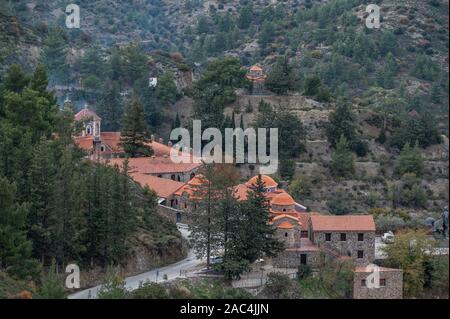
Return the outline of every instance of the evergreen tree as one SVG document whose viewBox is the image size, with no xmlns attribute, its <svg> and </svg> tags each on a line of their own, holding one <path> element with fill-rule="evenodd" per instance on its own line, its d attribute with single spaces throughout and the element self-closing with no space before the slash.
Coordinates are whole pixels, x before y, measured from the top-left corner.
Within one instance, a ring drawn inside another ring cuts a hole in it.
<svg viewBox="0 0 450 319">
<path fill-rule="evenodd" d="M 338 143 L 337 143 L 335 151 L 332 155 L 331 170 L 334 176 L 341 177 L 347 177 L 351 175 L 354 171 L 354 159 L 349 147 L 347 139 L 342 135 Z"/>
<path fill-rule="evenodd" d="M 268 89 L 273 92 L 277 94 L 286 94 L 290 90 L 294 88 L 293 83 L 294 85 L 293 79 L 292 68 L 290 64 L 287 55 L 279 58 L 274 66 L 272 71 L 269 75 L 265 84 Z"/>
<path fill-rule="evenodd" d="M 26 223 L 28 208 L 27 204 L 18 204 L 16 201 L 16 185 L 11 183 L 4 177 L 0 176 L 0 268 L 20 278 L 26 278 L 27 275 L 35 278 L 39 272 L 38 262 L 32 258 L 32 243 L 26 237 Z"/>
<path fill-rule="evenodd" d="M 121 143 L 126 153 L 132 157 L 145 156 L 149 156 L 153 154 L 153 150 L 146 143 L 150 141 L 148 137 L 149 135 L 148 129 L 144 119 L 144 112 L 142 104 L 134 97 L 127 103 L 124 111 L 121 136 Z"/>
<path fill-rule="evenodd" d="M 202 168 L 197 175 L 198 183 L 194 187 L 192 199 L 194 202 L 194 208 L 191 214 L 192 224 L 190 238 L 191 243 L 198 257 L 206 257 L 206 264 L 209 268 L 211 256 L 218 252 L 221 246 L 221 242 L 220 229 L 218 216 L 218 205 L 220 197 L 219 186 L 216 181 L 215 164 L 204 164 Z"/>
<path fill-rule="evenodd" d="M 275 229 L 269 222 L 270 213 L 267 201 L 265 187 L 263 180 L 259 176 L 256 183 L 252 189 L 247 195 L 247 200 L 242 203 L 241 209 L 242 219 L 241 226 L 237 232 L 234 244 L 233 242 L 234 255 L 251 263 L 264 256 L 273 257 L 283 249 L 283 243 L 279 241 L 274 237 Z"/>
<path fill-rule="evenodd" d="M 66 62 L 66 58 L 68 50 L 68 46 L 65 37 L 66 36 L 62 28 L 51 28 L 46 39 L 44 40 L 43 55 L 43 60 L 44 64 L 49 68 L 50 73 L 55 79 L 60 81 L 64 81 L 68 80 L 68 67 Z"/>
<path fill-rule="evenodd" d="M 401 176 L 407 173 L 413 173 L 418 177 L 422 176 L 424 168 L 424 160 L 422 156 L 421 152 L 417 144 L 412 148 L 409 143 L 406 143 L 401 152 L 398 159 L 398 170 Z"/>
<path fill-rule="evenodd" d="M 122 108 L 120 94 L 118 85 L 115 81 L 110 88 L 106 89 L 105 94 L 101 97 L 100 102 L 97 108 L 97 113 L 102 119 L 102 129 L 105 131 L 119 131 L 121 124 L 120 122 L 122 117 Z"/>
<path fill-rule="evenodd" d="M 347 101 L 339 100 L 337 103 L 336 110 L 330 113 L 329 118 L 329 123 L 326 129 L 328 140 L 333 147 L 335 147 L 342 136 L 344 136 L 350 145 L 352 145 L 359 140 L 356 131 L 356 116 L 352 111 L 350 105 Z"/>
</svg>

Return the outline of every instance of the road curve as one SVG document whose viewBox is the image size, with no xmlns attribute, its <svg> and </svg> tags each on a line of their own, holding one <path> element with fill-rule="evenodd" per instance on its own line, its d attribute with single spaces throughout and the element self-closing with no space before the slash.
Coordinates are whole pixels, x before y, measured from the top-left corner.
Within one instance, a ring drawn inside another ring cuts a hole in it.
<svg viewBox="0 0 450 319">
<path fill-rule="evenodd" d="M 193 251 L 190 249 L 186 258 L 173 264 L 137 275 L 125 278 L 125 286 L 127 290 L 131 291 L 138 288 L 140 284 L 147 281 L 152 282 L 163 282 L 167 280 L 172 280 L 178 278 L 184 277 L 181 272 L 183 270 L 195 267 L 202 261 L 196 257 Z M 68 296 L 68 299 L 96 299 L 101 286 L 99 285 L 94 287 L 74 293 Z M 189 232 L 185 227 L 178 227 L 184 238 L 188 238 Z M 166 274 L 167 279 L 164 278 Z"/>
</svg>

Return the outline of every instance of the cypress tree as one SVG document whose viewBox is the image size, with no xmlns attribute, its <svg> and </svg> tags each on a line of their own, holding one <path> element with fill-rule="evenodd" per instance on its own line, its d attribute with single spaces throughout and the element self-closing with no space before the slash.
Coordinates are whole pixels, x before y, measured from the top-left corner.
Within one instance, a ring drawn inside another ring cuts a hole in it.
<svg viewBox="0 0 450 319">
<path fill-rule="evenodd" d="M 134 96 L 126 106 L 124 111 L 121 138 L 121 144 L 127 154 L 128 154 L 132 157 L 147 156 L 151 156 L 153 152 L 152 148 L 148 145 L 145 144 L 150 141 L 148 128 L 145 122 L 143 106 Z"/>
</svg>

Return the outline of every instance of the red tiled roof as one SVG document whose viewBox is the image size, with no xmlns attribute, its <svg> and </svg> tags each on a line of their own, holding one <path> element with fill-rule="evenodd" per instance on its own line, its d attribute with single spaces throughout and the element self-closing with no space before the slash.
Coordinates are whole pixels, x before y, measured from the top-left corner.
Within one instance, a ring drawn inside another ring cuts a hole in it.
<svg viewBox="0 0 450 319">
<path fill-rule="evenodd" d="M 353 231 L 370 232 L 375 231 L 375 225 L 374 220 L 372 215 L 357 215 L 335 216 L 311 215 L 310 218 L 313 230 L 314 231 L 342 231 L 344 232 L 349 231 Z"/>
<path fill-rule="evenodd" d="M 168 179 L 161 178 L 136 172 L 137 173 L 131 173 L 130 176 L 143 187 L 146 186 L 155 191 L 159 197 L 167 199 L 169 197 L 179 189 L 186 184 Z"/>
<path fill-rule="evenodd" d="M 77 113 L 76 113 L 74 117 L 75 121 L 80 121 L 86 119 L 92 118 L 95 120 L 101 120 L 101 118 L 93 111 L 87 108 L 83 108 L 82 110 Z"/>
<path fill-rule="evenodd" d="M 163 156 L 161 157 L 153 156 L 151 157 L 147 157 L 129 158 L 129 167 L 131 172 L 138 172 L 146 174 L 151 174 L 176 173 L 189 172 L 199 167 L 202 164 L 196 163 L 173 163 L 169 156 Z M 114 158 L 107 161 L 108 164 L 113 165 L 118 165 L 120 168 L 123 164 L 126 158 Z"/>
<path fill-rule="evenodd" d="M 271 200 L 271 204 L 283 206 L 295 205 L 295 202 L 291 196 L 287 193 L 281 193 L 277 195 Z"/>
<path fill-rule="evenodd" d="M 277 228 L 284 229 L 292 229 L 294 227 L 290 222 L 286 221 L 282 222 L 281 224 L 277 225 Z"/>
<path fill-rule="evenodd" d="M 264 183 L 265 187 L 269 188 L 272 187 L 277 187 L 278 185 L 278 184 L 274 179 L 269 176 L 265 175 L 261 175 L 261 178 Z M 246 184 L 248 187 L 256 185 L 257 179 L 258 179 L 258 175 L 252 177 Z"/>
</svg>

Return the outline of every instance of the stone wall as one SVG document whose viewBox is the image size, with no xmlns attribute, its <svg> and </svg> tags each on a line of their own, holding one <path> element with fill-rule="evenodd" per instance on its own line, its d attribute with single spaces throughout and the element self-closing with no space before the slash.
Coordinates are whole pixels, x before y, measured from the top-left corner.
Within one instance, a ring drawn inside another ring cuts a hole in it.
<svg viewBox="0 0 450 319">
<path fill-rule="evenodd" d="M 273 265 L 274 267 L 283 268 L 298 268 L 301 263 L 301 255 L 304 254 L 306 255 L 306 264 L 310 266 L 313 270 L 319 266 L 321 251 L 293 251 L 285 250 L 277 255 L 276 257 L 272 259 Z"/>
<path fill-rule="evenodd" d="M 364 241 L 358 241 L 358 232 L 346 232 L 346 241 L 341 241 L 341 232 L 331 232 L 331 241 L 326 241 L 326 232 L 314 232 L 314 238 L 313 242 L 321 247 L 325 247 L 329 249 L 338 253 L 343 256 L 348 256 L 354 258 L 356 263 L 360 265 L 365 264 L 372 263 L 375 258 L 374 254 L 375 252 L 375 232 L 364 232 Z M 358 253 L 359 249 L 363 251 L 363 258 L 358 258 Z"/>
<path fill-rule="evenodd" d="M 163 216 L 176 223 L 190 224 L 190 216 L 186 212 L 162 205 L 158 205 L 157 208 L 158 213 Z"/>
<path fill-rule="evenodd" d="M 353 299 L 403 299 L 403 274 L 402 270 L 393 269 L 388 271 L 389 270 L 380 271 L 380 280 L 385 280 L 385 286 L 377 288 L 370 288 L 361 281 L 366 280 L 370 273 L 368 272 L 355 272 L 354 278 Z"/>
</svg>

